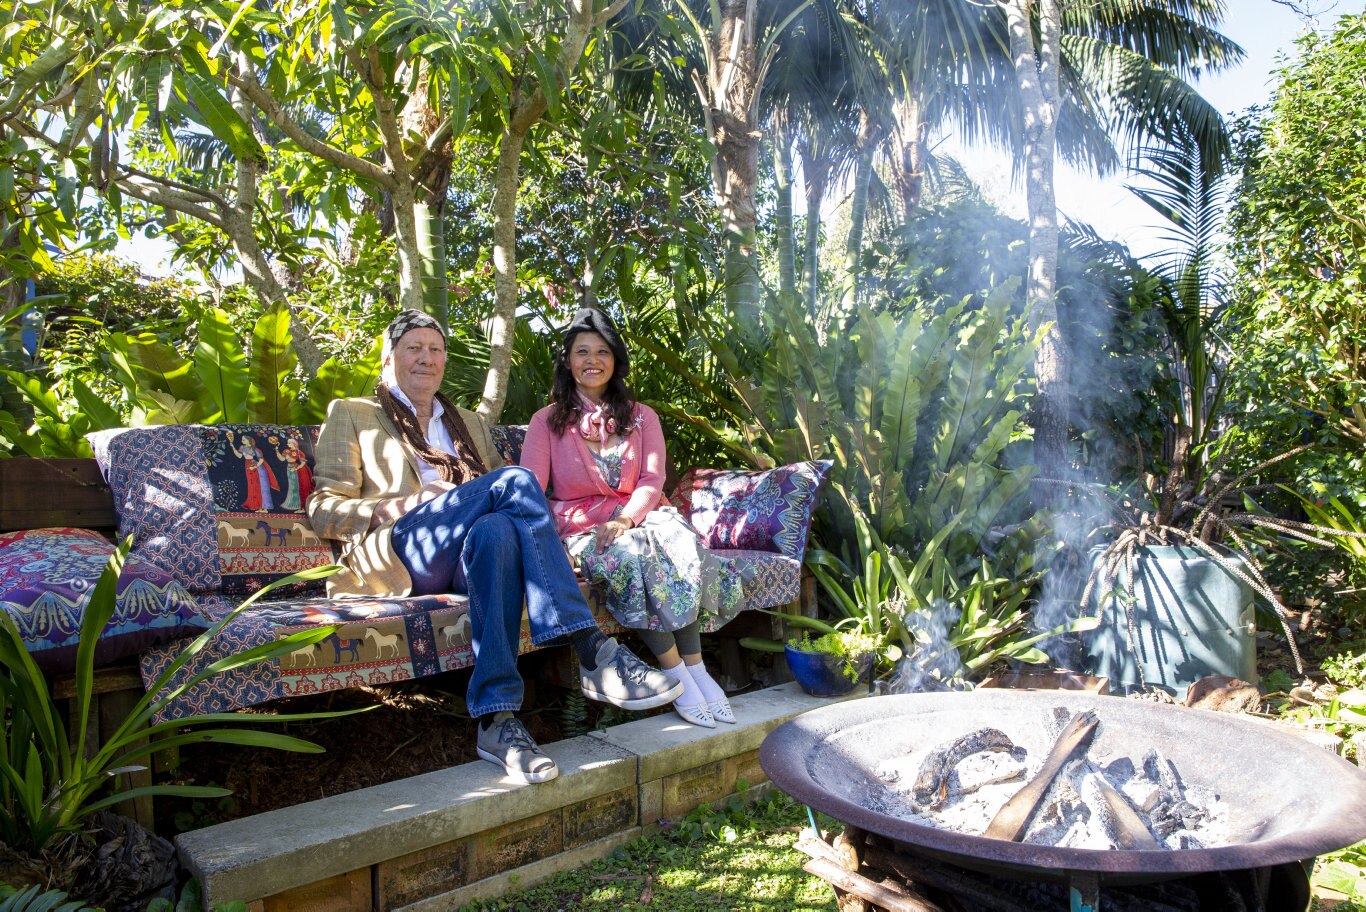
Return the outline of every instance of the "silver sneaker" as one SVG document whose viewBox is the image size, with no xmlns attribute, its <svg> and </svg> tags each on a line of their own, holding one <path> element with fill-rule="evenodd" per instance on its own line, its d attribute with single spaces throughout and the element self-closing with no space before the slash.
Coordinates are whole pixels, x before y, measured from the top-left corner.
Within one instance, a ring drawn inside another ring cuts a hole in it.
<svg viewBox="0 0 1366 912">
<path fill-rule="evenodd" d="M 662 671 L 646 664 L 612 638 L 607 638 L 600 646 L 596 656 L 597 667 L 592 671 L 580 664 L 580 683 L 585 696 L 629 710 L 643 710 L 665 705 L 673 701 L 684 692 L 684 685 Z"/>
<path fill-rule="evenodd" d="M 553 760 L 542 751 L 520 721 L 508 713 L 505 718 L 495 720 L 487 730 L 479 725 L 476 746 L 479 756 L 501 767 L 509 778 L 528 783 L 539 783 L 555 779 L 558 775 L 558 768 Z"/>
</svg>

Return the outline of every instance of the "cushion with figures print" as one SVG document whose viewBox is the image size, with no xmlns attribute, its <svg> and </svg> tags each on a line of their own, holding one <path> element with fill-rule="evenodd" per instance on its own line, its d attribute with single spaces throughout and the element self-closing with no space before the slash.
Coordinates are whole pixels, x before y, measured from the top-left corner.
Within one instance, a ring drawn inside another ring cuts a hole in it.
<svg viewBox="0 0 1366 912">
<path fill-rule="evenodd" d="M 0 534 L 0 608 L 13 619 L 38 667 L 52 674 L 73 671 L 86 606 L 115 546 L 89 529 L 49 528 Z M 115 612 L 94 647 L 97 667 L 137 654 L 148 647 L 197 633 L 211 626 L 187 590 L 167 574 L 131 555 L 122 571 L 117 588 Z"/>
<path fill-rule="evenodd" d="M 191 591 L 245 595 L 292 573 L 334 562 L 332 548 L 313 532 L 304 507 L 313 487 L 314 448 L 318 432 L 317 426 L 259 425 L 177 425 L 128 429 L 91 435 L 97 458 L 113 492 L 121 536 L 135 536 L 135 553 L 169 572 Z M 297 585 L 281 595 L 322 591 L 322 581 Z"/>
<path fill-rule="evenodd" d="M 710 549 L 766 551 L 801 560 L 804 554 L 815 506 L 832 464 L 824 460 L 797 463 L 760 471 L 707 469 L 691 469 L 683 475 L 671 500 L 700 534 Z"/>
</svg>

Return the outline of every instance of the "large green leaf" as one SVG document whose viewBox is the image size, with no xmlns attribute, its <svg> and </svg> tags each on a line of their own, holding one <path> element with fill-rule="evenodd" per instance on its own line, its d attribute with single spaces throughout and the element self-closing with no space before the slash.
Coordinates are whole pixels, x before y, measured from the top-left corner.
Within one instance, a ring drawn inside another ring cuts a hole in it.
<svg viewBox="0 0 1366 912">
<path fill-rule="evenodd" d="M 289 312 L 283 304 L 276 304 L 257 321 L 252 334 L 252 348 L 250 362 L 250 385 L 248 395 L 248 421 L 255 423 L 294 424 L 298 386 L 293 375 L 298 361 L 293 349 Z"/>
<path fill-rule="evenodd" d="M 196 72 L 185 72 L 184 77 L 187 95 L 198 110 L 203 124 L 216 137 L 228 145 L 237 159 L 255 161 L 265 164 L 267 160 L 266 153 L 249 126 L 221 93 L 218 83 Z"/>
<path fill-rule="evenodd" d="M 226 312 L 216 307 L 205 311 L 199 322 L 199 337 L 195 352 L 195 369 L 212 403 L 218 407 L 213 411 L 206 410 L 204 423 L 243 423 L 248 421 L 247 399 L 250 379 L 247 372 L 247 358 L 239 343 Z"/>
</svg>

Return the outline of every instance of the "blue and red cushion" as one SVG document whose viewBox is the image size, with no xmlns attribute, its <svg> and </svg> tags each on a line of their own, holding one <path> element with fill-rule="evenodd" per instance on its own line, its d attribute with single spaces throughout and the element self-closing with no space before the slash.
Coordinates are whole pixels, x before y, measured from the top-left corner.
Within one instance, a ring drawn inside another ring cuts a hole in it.
<svg viewBox="0 0 1366 912">
<path fill-rule="evenodd" d="M 671 500 L 701 535 L 708 548 L 715 550 L 751 550 L 778 553 L 799 561 L 803 558 L 811 526 L 813 511 L 831 467 L 831 462 L 823 460 L 797 463 L 761 471 L 693 469 L 683 475 Z"/>
</svg>

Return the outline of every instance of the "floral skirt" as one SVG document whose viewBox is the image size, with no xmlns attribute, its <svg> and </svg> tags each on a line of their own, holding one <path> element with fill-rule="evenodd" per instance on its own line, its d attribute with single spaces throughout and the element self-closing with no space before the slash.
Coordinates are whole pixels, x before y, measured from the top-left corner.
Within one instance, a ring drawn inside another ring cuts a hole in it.
<svg viewBox="0 0 1366 912">
<path fill-rule="evenodd" d="M 662 507 L 649 512 L 641 525 L 623 533 L 603 552 L 593 548 L 596 532 L 580 533 L 564 540 L 571 557 L 589 582 L 605 588 L 607 608 L 622 626 L 634 629 L 673 631 L 687 626 L 700 618 L 717 618 L 716 627 L 732 618 L 740 610 L 743 594 L 741 576 L 729 569 L 727 559 L 718 557 L 705 548 L 699 535 L 674 508 Z"/>
</svg>

